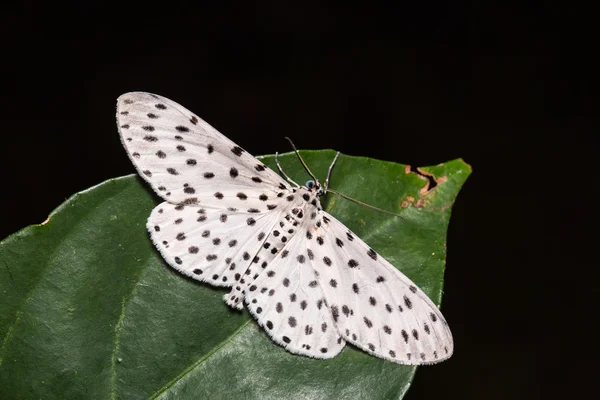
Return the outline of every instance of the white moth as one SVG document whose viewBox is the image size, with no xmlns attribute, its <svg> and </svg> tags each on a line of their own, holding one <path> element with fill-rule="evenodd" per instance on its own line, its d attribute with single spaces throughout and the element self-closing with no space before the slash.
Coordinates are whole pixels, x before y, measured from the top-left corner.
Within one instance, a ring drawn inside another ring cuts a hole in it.
<svg viewBox="0 0 600 400">
<path fill-rule="evenodd" d="M 118 98 L 117 120 L 122 142 L 139 173 L 165 201 L 153 210 L 147 223 L 153 242 L 169 265 L 182 273 L 203 282 L 232 289 L 224 298 L 227 304 L 236 309 L 246 307 L 273 340 L 290 352 L 317 358 L 331 358 L 338 354 L 348 342 L 375 356 L 402 364 L 430 364 L 449 358 L 453 351 L 453 339 L 446 321 L 436 306 L 416 285 L 341 223 L 322 209 L 319 199 L 325 192 L 318 181 L 309 181 L 306 186 L 293 187 L 281 177 L 187 109 L 166 98 L 144 92 L 131 92 Z"/>
</svg>

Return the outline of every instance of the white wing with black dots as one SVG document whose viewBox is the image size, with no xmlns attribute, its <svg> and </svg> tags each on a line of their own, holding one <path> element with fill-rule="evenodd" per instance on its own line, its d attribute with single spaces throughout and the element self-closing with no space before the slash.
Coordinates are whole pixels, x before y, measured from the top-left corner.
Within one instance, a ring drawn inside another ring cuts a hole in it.
<svg viewBox="0 0 600 400">
<path fill-rule="evenodd" d="M 249 200 L 266 201 L 275 199 L 278 192 L 289 189 L 288 185 L 280 176 L 184 107 L 164 97 L 142 92 L 132 92 L 120 96 L 117 102 L 117 120 L 122 142 L 130 158 L 141 175 L 162 198 L 172 203 L 196 204 L 235 207 L 248 206 Z"/>
<path fill-rule="evenodd" d="M 376 356 L 403 364 L 425 364 L 438 362 L 450 357 L 453 351 L 452 336 L 444 318 L 431 300 L 406 277 L 333 217 L 322 210 L 318 197 L 322 194 L 315 185 L 291 189 L 281 177 L 184 107 L 163 97 L 147 93 L 126 93 L 118 99 L 117 114 L 120 135 L 127 152 L 140 174 L 165 201 L 153 210 L 147 223 L 153 242 L 169 265 L 192 278 L 218 286 L 232 287 L 224 297 L 227 304 L 239 309 L 245 305 L 273 340 L 293 353 L 319 358 L 331 358 L 340 352 L 347 341 Z"/>
<path fill-rule="evenodd" d="M 309 245 L 314 253 L 314 266 L 337 328 L 341 336 L 347 341 L 376 356 L 403 364 L 427 364 L 440 362 L 450 357 L 453 351 L 453 339 L 449 328 L 442 314 L 429 298 L 414 283 L 377 253 L 339 221 L 325 212 L 321 212 L 325 223 L 314 232 L 314 238 Z"/>
<path fill-rule="evenodd" d="M 246 210 L 169 204 L 164 202 L 153 210 L 148 220 L 147 225 L 155 245 L 169 265 L 186 275 L 213 285 L 229 287 L 238 282 L 248 269 L 261 247 L 266 232 L 270 232 L 277 221 L 279 212 L 250 212 Z M 243 298 L 238 296 L 228 304 L 241 309 Z"/>
<path fill-rule="evenodd" d="M 172 267 L 195 279 L 219 286 L 232 286 L 247 271 L 260 248 L 264 237 L 270 230 L 287 204 L 285 195 L 290 191 L 286 183 L 281 177 L 184 107 L 166 98 L 144 92 L 134 92 L 121 95 L 117 102 L 117 120 L 122 141 L 131 159 L 141 175 L 166 202 L 155 208 L 148 220 L 147 226 L 157 248 Z M 227 303 L 241 309 L 244 299 L 237 296 Z"/>
<path fill-rule="evenodd" d="M 311 266 L 312 253 L 306 251 L 305 229 L 300 229 L 285 247 L 251 285 L 245 300 L 248 309 L 273 340 L 290 352 L 317 358 L 331 358 L 338 354 L 345 346 L 345 341 L 337 331 L 332 315 L 325 300 L 323 291 L 318 283 L 315 271 Z"/>
</svg>

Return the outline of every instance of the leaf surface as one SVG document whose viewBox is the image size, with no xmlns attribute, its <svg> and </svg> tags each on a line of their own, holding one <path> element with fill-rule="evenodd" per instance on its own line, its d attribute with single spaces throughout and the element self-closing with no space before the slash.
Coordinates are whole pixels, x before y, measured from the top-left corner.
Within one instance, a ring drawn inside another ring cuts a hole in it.
<svg viewBox="0 0 600 400">
<path fill-rule="evenodd" d="M 153 246 L 145 227 L 146 219 L 159 200 L 137 176 L 112 179 L 71 197 L 51 214 L 47 222 L 26 228 L 0 242 L 0 398 L 121 398 L 126 399 L 163 398 L 182 399 L 211 398 L 278 399 L 287 397 L 318 398 L 402 398 L 417 369 L 378 359 L 348 345 L 340 355 L 330 360 L 317 360 L 291 354 L 272 342 L 247 313 L 230 310 L 221 299 L 225 291 L 185 278 L 166 266 Z M 438 304 L 441 300 L 445 259 L 445 239 L 452 203 L 471 170 L 461 159 L 412 172 L 401 164 L 341 155 L 333 171 L 331 188 L 368 204 L 403 215 L 403 219 L 371 210 L 330 194 L 321 200 L 324 207 L 416 283 Z M 335 153 L 330 150 L 300 152 L 311 169 L 323 181 Z M 293 153 L 279 156 L 284 170 L 301 185 L 309 178 Z M 275 169 L 273 156 L 262 157 L 262 161 Z M 424 189 L 430 180 L 438 185 L 428 192 Z"/>
</svg>

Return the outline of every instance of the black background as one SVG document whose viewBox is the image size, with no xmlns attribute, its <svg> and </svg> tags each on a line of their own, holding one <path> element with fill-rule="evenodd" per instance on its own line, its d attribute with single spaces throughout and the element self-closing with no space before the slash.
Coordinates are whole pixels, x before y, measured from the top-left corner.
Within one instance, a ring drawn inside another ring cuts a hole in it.
<svg viewBox="0 0 600 400">
<path fill-rule="evenodd" d="M 455 355 L 445 363 L 420 369 L 407 398 L 444 397 L 468 399 L 545 398 L 573 395 L 591 371 L 584 366 L 596 344 L 594 304 L 583 305 L 584 297 L 595 290 L 587 275 L 595 268 L 584 252 L 571 247 L 583 241 L 582 219 L 588 215 L 584 207 L 594 189 L 594 169 L 585 166 L 597 153 L 592 141 L 593 113 L 591 79 L 595 71 L 590 63 L 594 52 L 591 11 L 571 6 L 567 9 L 536 1 L 516 7 L 493 2 L 459 2 L 400 5 L 326 7 L 318 2 L 207 5 L 199 1 L 187 6 L 169 2 L 134 5 L 99 5 L 95 2 L 68 5 L 26 3 L 2 10 L 2 97 L 0 135 L 1 210 L 0 238 L 28 225 L 44 221 L 49 213 L 71 195 L 110 178 L 135 172 L 119 142 L 114 118 L 116 97 L 127 91 L 140 90 L 164 95 L 189 108 L 254 155 L 290 150 L 283 136 L 291 136 L 301 149 L 331 148 L 344 152 L 423 167 L 461 157 L 475 170 L 458 197 L 449 228 L 446 285 L 443 308 L 456 340 Z"/>
</svg>

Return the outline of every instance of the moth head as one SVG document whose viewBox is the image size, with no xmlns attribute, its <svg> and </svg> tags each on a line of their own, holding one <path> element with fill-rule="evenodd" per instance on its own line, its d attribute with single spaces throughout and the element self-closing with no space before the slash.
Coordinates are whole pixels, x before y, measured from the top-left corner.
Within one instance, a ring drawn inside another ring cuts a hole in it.
<svg viewBox="0 0 600 400">
<path fill-rule="evenodd" d="M 314 180 L 308 180 L 304 186 L 312 192 L 315 192 L 318 197 L 323 196 L 325 193 L 319 182 Z"/>
</svg>

